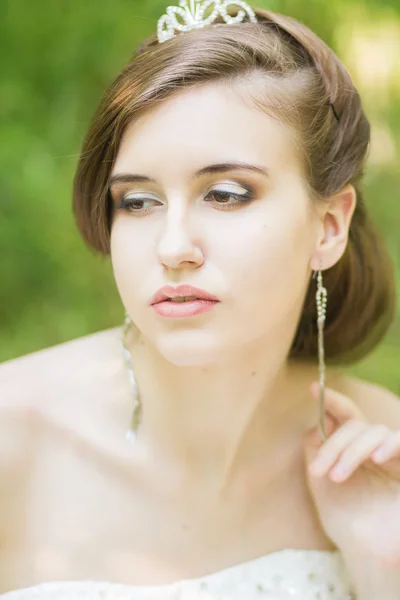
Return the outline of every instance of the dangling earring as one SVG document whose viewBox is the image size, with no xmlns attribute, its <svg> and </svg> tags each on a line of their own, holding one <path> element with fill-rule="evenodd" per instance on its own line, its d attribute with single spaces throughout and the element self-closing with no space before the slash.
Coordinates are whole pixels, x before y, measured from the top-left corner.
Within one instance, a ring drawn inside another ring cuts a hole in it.
<svg viewBox="0 0 400 600">
<path fill-rule="evenodd" d="M 313 275 L 313 280 L 317 275 L 317 287 L 316 298 L 317 314 L 318 336 L 318 347 L 319 369 L 320 413 L 320 430 L 323 441 L 326 441 L 327 438 L 325 430 L 325 367 L 324 344 L 324 327 L 326 318 L 327 296 L 327 290 L 323 285 L 322 279 L 321 262 L 319 272 L 315 271 Z"/>
<path fill-rule="evenodd" d="M 131 354 L 126 345 L 126 338 L 132 323 L 130 316 L 125 312 L 125 319 L 122 332 L 121 342 L 126 365 L 128 372 L 133 395 L 133 407 L 130 427 L 126 435 L 126 439 L 129 441 L 135 441 L 137 436 L 137 431 L 140 421 L 141 406 L 139 393 L 136 382 L 134 377 Z"/>
</svg>

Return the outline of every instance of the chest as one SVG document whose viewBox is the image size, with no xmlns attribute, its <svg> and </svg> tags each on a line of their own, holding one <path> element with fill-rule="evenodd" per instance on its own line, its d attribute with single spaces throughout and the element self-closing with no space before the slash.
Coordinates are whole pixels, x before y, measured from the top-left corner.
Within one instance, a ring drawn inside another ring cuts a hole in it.
<svg viewBox="0 0 400 600">
<path fill-rule="evenodd" d="M 13 571 L 28 577 L 28 585 L 47 579 L 104 579 L 129 584 L 159 584 L 187 577 L 195 577 L 284 548 L 331 548 L 319 525 L 300 471 L 294 471 L 286 486 L 267 489 L 251 488 L 246 503 L 228 495 L 215 499 L 194 490 L 177 491 L 162 499 L 139 485 L 134 473 L 114 460 L 92 450 L 87 451 L 73 443 L 45 440 L 32 464 L 25 492 L 23 520 L 12 542 L 15 548 Z"/>
</svg>

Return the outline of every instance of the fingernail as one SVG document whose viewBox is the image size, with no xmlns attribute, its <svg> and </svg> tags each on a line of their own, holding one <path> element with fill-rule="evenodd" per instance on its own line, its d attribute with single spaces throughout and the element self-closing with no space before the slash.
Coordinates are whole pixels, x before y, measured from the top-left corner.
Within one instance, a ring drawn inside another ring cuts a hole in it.
<svg viewBox="0 0 400 600">
<path fill-rule="evenodd" d="M 341 464 L 339 464 L 335 466 L 331 473 L 334 477 L 340 477 L 346 475 L 348 471 L 348 468 L 345 466 Z"/>
<path fill-rule="evenodd" d="M 384 453 L 382 448 L 380 448 L 373 452 L 372 456 L 374 460 L 378 460 L 378 461 L 383 458 Z"/>
</svg>

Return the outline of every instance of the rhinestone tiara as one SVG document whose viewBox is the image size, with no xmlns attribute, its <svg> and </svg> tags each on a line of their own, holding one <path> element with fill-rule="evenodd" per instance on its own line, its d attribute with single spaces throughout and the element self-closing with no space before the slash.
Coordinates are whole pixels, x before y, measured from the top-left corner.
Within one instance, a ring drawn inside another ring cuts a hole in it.
<svg viewBox="0 0 400 600">
<path fill-rule="evenodd" d="M 231 24 L 243 22 L 246 16 L 248 17 L 251 22 L 257 22 L 256 16 L 251 7 L 242 0 L 179 0 L 179 6 L 168 6 L 164 15 L 158 20 L 157 29 L 157 35 L 159 44 L 174 37 L 176 31 L 185 32 L 195 29 L 198 29 L 211 24 L 221 15 L 225 23 Z M 228 14 L 227 10 L 230 5 L 241 8 L 235 17 Z M 210 6 L 214 6 L 210 15 L 205 18 L 205 12 Z"/>
</svg>

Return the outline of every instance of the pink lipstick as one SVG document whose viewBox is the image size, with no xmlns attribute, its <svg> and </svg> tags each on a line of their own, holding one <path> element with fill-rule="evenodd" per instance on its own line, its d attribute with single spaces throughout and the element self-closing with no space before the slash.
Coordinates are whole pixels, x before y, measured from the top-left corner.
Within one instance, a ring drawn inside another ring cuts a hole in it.
<svg viewBox="0 0 400 600">
<path fill-rule="evenodd" d="M 220 301 L 217 297 L 201 289 L 187 285 L 182 285 L 177 287 L 165 286 L 156 292 L 150 302 L 156 313 L 163 317 L 172 318 L 192 317 L 211 310 Z"/>
</svg>

